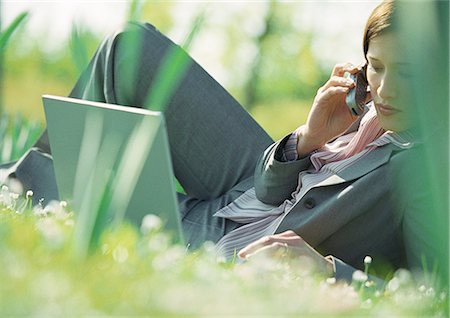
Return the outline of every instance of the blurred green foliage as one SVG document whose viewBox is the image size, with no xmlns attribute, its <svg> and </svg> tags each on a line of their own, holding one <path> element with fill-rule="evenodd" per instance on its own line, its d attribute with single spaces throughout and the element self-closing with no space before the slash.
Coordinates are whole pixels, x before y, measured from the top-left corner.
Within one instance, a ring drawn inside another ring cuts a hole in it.
<svg viewBox="0 0 450 318">
<path fill-rule="evenodd" d="M 73 62 L 77 70 L 78 74 L 81 74 L 88 65 L 89 61 L 89 55 L 88 51 L 87 44 L 92 36 L 89 31 L 84 30 L 84 29 L 73 26 L 69 42 Z"/>
<path fill-rule="evenodd" d="M 28 15 L 28 13 L 26 12 L 22 12 L 24 13 L 19 14 L 11 23 L 9 26 L 0 32 L 0 51 L 3 51 L 5 48 L 15 30 L 21 26 L 24 22 Z"/>
<path fill-rule="evenodd" d="M 86 64 L 86 56 L 91 57 L 99 43 L 98 36 L 87 30 L 74 27 L 72 37 L 68 38 L 68 43 L 61 48 L 50 53 L 39 41 L 33 41 L 29 40 L 23 30 L 19 30 L 17 36 L 22 41 L 12 41 L 8 50 L 5 55 L 4 83 L 5 91 L 5 111 L 9 113 L 21 113 L 31 120 L 43 121 L 43 114 L 41 96 L 46 93 L 56 95 L 67 96 L 81 72 L 81 68 Z M 72 53 L 74 49 L 84 54 L 74 57 Z"/>
<path fill-rule="evenodd" d="M 34 143 L 38 138 L 43 128 L 41 124 L 35 121 L 30 121 L 22 116 L 13 116 L 4 115 L 0 117 L 0 163 L 3 163 L 18 160 Z"/>
<path fill-rule="evenodd" d="M 256 107 L 261 118 L 270 117 L 261 112 L 265 108 L 269 114 L 281 104 L 292 105 L 291 111 L 304 114 L 310 106 L 310 102 L 316 91 L 327 76 L 328 71 L 324 72 L 320 67 L 318 60 L 313 56 L 310 45 L 310 39 L 314 35 L 296 31 L 292 23 L 292 12 L 289 5 L 271 7 L 267 14 L 272 14 L 271 32 L 262 42 L 258 43 L 258 38 L 243 32 L 239 27 L 239 19 L 243 18 L 244 12 L 234 15 L 233 20 L 226 27 L 226 46 L 224 52 L 218 52 L 231 75 L 237 79 L 228 89 L 251 111 Z M 103 36 L 81 25 L 74 25 L 67 43 L 50 52 L 39 40 L 32 42 L 25 32 L 19 30 L 15 41 L 11 42 L 11 46 L 5 56 L 5 70 L 6 112 L 11 113 L 22 112 L 28 118 L 43 121 L 43 115 L 40 98 L 42 94 L 68 95 L 78 77 L 99 44 Z M 131 20 L 148 21 L 155 25 L 164 33 L 170 32 L 176 22 L 172 13 L 175 4 L 171 2 L 135 1 L 130 2 L 129 11 L 123 15 Z M 306 117 L 298 117 L 296 122 L 292 123 L 292 114 L 287 113 L 277 116 L 291 124 L 280 126 L 280 122 L 266 121 L 262 124 L 276 140 L 305 121 Z M 251 45 L 256 46 L 261 63 L 257 68 L 247 65 L 243 74 L 242 65 L 239 61 L 240 47 Z M 247 99 L 249 87 L 253 87 L 255 99 L 251 100 Z M 208 29 L 208 16 L 205 16 L 205 24 Z"/>
<path fill-rule="evenodd" d="M 310 32 L 298 32 L 293 25 L 295 19 L 293 13 L 293 4 L 281 4 L 272 0 L 265 18 L 264 31 L 255 38 L 251 40 L 257 44 L 258 52 L 244 89 L 246 98 L 244 105 L 251 107 L 262 102 L 274 104 L 287 99 L 307 100 L 314 96 L 319 86 L 327 80 L 329 71 L 321 69 L 318 58 L 312 53 L 312 39 L 314 35 Z"/>
<path fill-rule="evenodd" d="M 10 25 L 3 30 L 0 23 L 0 115 L 3 107 L 3 71 L 4 53 L 7 45 L 12 35 L 24 22 L 28 16 L 28 12 L 23 12 L 16 17 L 10 24 Z M 0 11 L 0 21 L 1 23 L 1 9 Z"/>
<path fill-rule="evenodd" d="M 417 2 L 412 5 L 402 2 L 398 4 L 399 10 L 398 18 L 400 31 L 407 44 L 405 56 L 412 62 L 411 73 L 409 80 L 413 104 L 410 111 L 414 114 L 416 122 L 416 130 L 419 142 L 419 151 L 413 163 L 415 173 L 400 181 L 404 184 L 420 184 L 426 202 L 417 212 L 416 221 L 428 234 L 427 243 L 438 248 L 439 252 L 435 256 L 435 264 L 427 264 L 428 269 L 435 266 L 443 283 L 448 286 L 449 282 L 449 154 L 449 56 L 449 1 L 424 1 Z M 421 17 L 420 25 L 410 17 Z"/>
</svg>

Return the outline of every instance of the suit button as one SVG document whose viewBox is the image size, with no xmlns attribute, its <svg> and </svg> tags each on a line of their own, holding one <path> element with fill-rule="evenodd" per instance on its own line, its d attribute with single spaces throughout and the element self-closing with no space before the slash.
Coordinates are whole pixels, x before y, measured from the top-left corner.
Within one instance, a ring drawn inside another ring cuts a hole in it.
<svg viewBox="0 0 450 318">
<path fill-rule="evenodd" d="M 304 202 L 304 207 L 308 209 L 311 209 L 315 207 L 316 203 L 314 199 L 312 198 L 307 198 Z"/>
</svg>

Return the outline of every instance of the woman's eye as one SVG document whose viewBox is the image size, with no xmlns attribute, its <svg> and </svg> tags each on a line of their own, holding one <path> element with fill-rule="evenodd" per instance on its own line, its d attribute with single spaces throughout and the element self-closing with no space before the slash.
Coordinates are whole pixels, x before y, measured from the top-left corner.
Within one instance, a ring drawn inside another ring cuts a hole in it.
<svg viewBox="0 0 450 318">
<path fill-rule="evenodd" d="M 382 71 L 383 69 L 383 67 L 369 64 L 369 69 L 370 69 L 375 72 L 377 72 L 377 73 Z"/>
<path fill-rule="evenodd" d="M 408 78 L 412 77 L 412 71 L 409 69 L 399 69 L 398 72 L 399 75 L 404 78 Z"/>
</svg>

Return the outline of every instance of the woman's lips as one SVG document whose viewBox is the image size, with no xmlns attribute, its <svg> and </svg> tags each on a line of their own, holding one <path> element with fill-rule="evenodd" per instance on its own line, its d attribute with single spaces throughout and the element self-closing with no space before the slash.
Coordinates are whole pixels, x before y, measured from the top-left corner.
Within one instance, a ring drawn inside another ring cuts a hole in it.
<svg viewBox="0 0 450 318">
<path fill-rule="evenodd" d="M 376 107 L 379 112 L 380 113 L 385 116 L 390 116 L 400 112 L 400 111 L 387 104 L 375 104 Z"/>
</svg>

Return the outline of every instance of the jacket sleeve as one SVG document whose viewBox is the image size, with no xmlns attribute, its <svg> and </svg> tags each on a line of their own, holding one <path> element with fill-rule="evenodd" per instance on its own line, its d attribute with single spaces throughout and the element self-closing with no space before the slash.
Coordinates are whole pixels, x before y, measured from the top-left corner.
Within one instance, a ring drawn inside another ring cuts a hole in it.
<svg viewBox="0 0 450 318">
<path fill-rule="evenodd" d="M 298 183 L 298 173 L 307 169 L 312 165 L 309 156 L 293 161 L 282 161 L 283 151 L 285 145 L 291 134 L 289 134 L 279 141 L 269 146 L 264 152 L 258 161 L 255 170 L 255 190 L 257 198 L 261 201 L 267 204 L 278 205 L 282 203 L 285 199 L 289 197 L 296 188 Z"/>
</svg>

